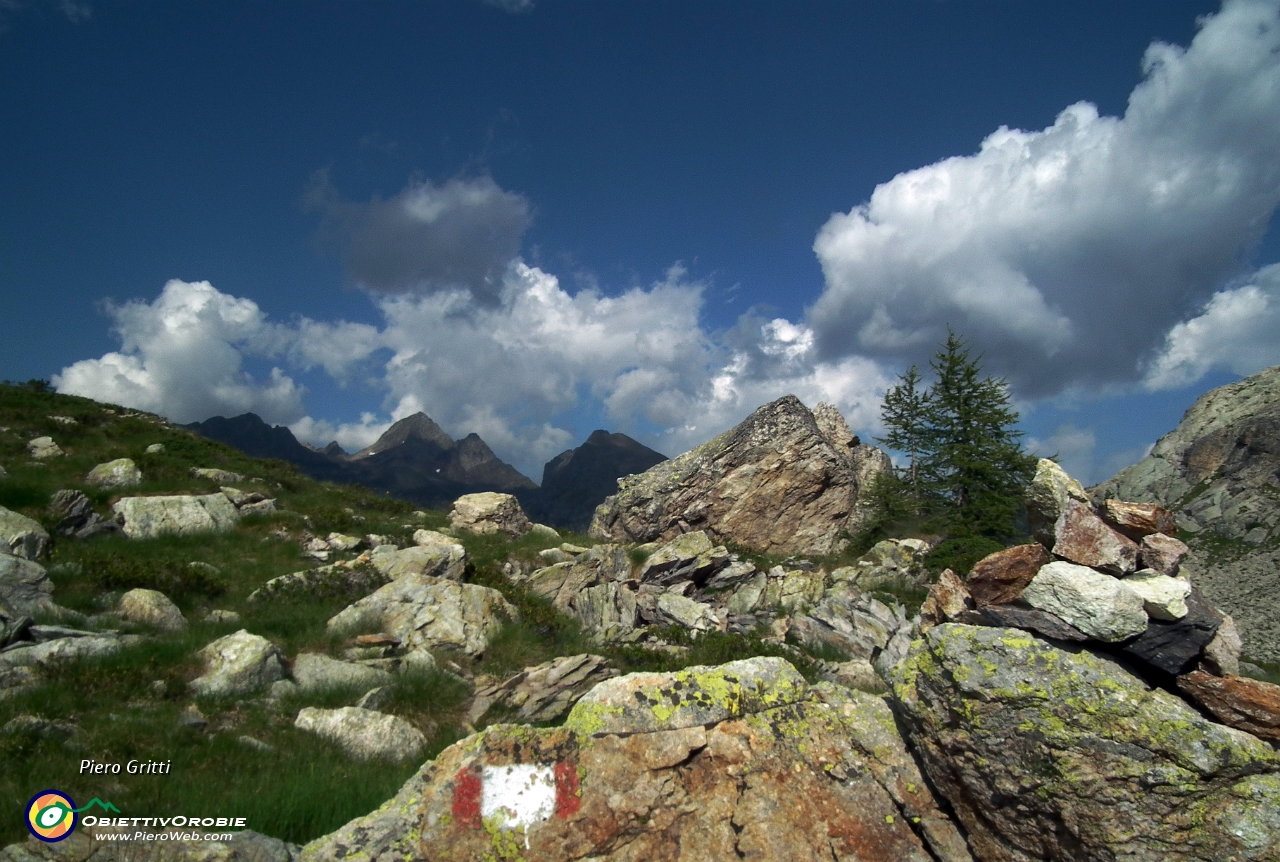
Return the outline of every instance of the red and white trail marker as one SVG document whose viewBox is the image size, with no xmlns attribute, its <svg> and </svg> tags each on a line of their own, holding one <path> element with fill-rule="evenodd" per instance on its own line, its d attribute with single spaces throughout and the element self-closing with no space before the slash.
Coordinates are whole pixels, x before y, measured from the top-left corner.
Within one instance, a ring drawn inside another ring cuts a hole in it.
<svg viewBox="0 0 1280 862">
<path fill-rule="evenodd" d="M 456 822 L 479 829 L 484 820 L 497 820 L 502 829 L 521 829 L 525 832 L 527 845 L 529 828 L 554 816 L 565 819 L 578 811 L 581 805 L 581 793 L 576 763 L 561 762 L 553 764 L 514 764 L 499 766 L 471 766 L 458 771 L 454 780 L 452 812 Z"/>
</svg>

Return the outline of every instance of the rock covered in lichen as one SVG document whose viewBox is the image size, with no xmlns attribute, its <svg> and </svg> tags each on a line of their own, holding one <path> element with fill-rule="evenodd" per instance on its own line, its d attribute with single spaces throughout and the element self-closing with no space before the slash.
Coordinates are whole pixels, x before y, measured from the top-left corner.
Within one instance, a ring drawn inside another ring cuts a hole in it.
<svg viewBox="0 0 1280 862">
<path fill-rule="evenodd" d="M 1020 630 L 943 624 L 916 641 L 894 680 L 894 697 L 911 744 L 939 792 L 950 801 L 979 859 L 1005 862 L 1041 859 L 1122 859 L 1140 862 L 1174 860 L 1280 859 L 1280 755 L 1253 736 L 1211 722 L 1176 696 L 1150 687 L 1110 659 L 1084 651 L 1061 650 Z"/>
<path fill-rule="evenodd" d="M 772 706 L 765 698 L 714 721 L 587 735 L 560 728 L 496 725 L 448 748 L 412 778 L 388 805 L 305 847 L 301 857 L 309 862 L 352 860 L 522 859 L 527 862 L 676 860 L 791 862 L 840 859 L 867 862 L 972 862 L 963 837 L 940 809 L 896 731 L 893 715 L 882 698 L 824 683 L 796 694 L 791 666 L 774 658 L 769 669 L 787 693 Z M 649 690 L 684 691 L 687 677 L 676 673 L 651 676 Z M 740 663 L 698 670 L 709 679 L 746 678 Z"/>
</svg>

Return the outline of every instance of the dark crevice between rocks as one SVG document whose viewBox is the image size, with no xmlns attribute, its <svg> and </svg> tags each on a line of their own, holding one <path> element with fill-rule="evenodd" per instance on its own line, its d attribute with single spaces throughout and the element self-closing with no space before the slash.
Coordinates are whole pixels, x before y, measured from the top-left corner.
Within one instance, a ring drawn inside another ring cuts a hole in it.
<svg viewBox="0 0 1280 862">
<path fill-rule="evenodd" d="M 942 793 L 930 774 L 923 759 L 916 750 L 911 733 L 911 727 L 897 700 L 892 694 L 892 684 L 889 684 L 890 693 L 886 698 L 896 729 L 934 801 L 940 814 L 950 820 L 968 847 L 971 855 L 976 858 L 968 831 L 956 812 L 949 799 Z M 915 822 L 904 813 L 904 817 L 930 855 L 936 857 L 924 835 L 920 824 Z"/>
</svg>

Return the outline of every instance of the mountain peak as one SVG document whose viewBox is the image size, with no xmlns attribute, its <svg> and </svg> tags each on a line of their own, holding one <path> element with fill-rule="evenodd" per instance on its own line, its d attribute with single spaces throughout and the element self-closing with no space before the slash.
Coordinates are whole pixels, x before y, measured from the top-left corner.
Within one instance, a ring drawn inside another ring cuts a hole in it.
<svg viewBox="0 0 1280 862">
<path fill-rule="evenodd" d="M 445 451 L 452 449 L 456 443 L 435 422 L 421 411 L 394 423 L 378 439 L 375 443 L 351 456 L 352 459 L 362 459 L 402 444 L 411 439 L 416 439 L 431 443 Z"/>
</svg>

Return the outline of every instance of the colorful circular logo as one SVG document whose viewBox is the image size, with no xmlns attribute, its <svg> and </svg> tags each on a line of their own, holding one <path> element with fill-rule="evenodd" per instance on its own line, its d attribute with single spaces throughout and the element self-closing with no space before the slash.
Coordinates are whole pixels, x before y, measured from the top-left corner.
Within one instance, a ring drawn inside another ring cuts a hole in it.
<svg viewBox="0 0 1280 862">
<path fill-rule="evenodd" d="M 42 841 L 51 843 L 60 841 L 69 836 L 74 829 L 77 821 L 77 816 L 74 803 L 69 796 L 59 791 L 50 789 L 37 794 L 30 800 L 27 809 L 27 823 L 30 832 Z"/>
</svg>

